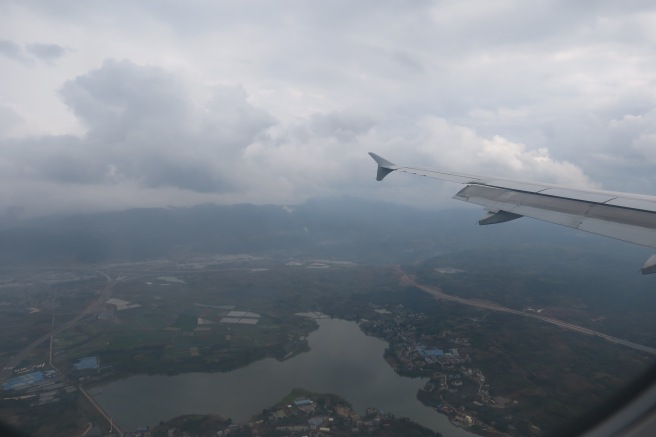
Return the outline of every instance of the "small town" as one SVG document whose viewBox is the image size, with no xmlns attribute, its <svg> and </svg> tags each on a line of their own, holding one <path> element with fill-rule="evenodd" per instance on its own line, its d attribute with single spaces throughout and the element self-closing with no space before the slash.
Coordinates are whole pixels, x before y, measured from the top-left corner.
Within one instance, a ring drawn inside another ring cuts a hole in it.
<svg viewBox="0 0 656 437">
<path fill-rule="evenodd" d="M 280 403 L 256 416 L 246 424 L 233 424 L 230 419 L 224 419 L 218 416 L 182 416 L 152 428 L 138 430 L 124 435 L 134 437 L 156 437 L 160 436 L 173 437 L 205 436 L 303 436 L 314 437 L 330 435 L 345 436 L 367 435 L 374 436 L 436 436 L 435 432 L 420 426 L 406 419 L 400 419 L 389 413 L 385 413 L 375 408 L 368 408 L 364 415 L 358 415 L 346 401 L 334 395 L 318 394 L 295 390 Z"/>
<path fill-rule="evenodd" d="M 490 387 L 482 371 L 472 366 L 472 360 L 467 352 L 471 345 L 468 338 L 455 337 L 448 329 L 438 337 L 427 339 L 425 333 L 419 334 L 412 322 L 426 318 L 425 314 L 407 314 L 403 316 L 395 315 L 389 310 L 374 309 L 377 314 L 376 320 L 363 320 L 360 325 L 361 329 L 368 334 L 383 338 L 391 344 L 384 357 L 393 369 L 402 375 L 428 377 L 430 379 L 418 394 L 419 399 L 425 404 L 448 416 L 452 424 L 464 428 L 476 427 L 477 432 L 484 431 L 489 434 L 505 435 L 477 418 L 476 408 L 486 406 L 504 408 L 505 399 L 499 396 L 495 397 L 490 394 Z"/>
</svg>

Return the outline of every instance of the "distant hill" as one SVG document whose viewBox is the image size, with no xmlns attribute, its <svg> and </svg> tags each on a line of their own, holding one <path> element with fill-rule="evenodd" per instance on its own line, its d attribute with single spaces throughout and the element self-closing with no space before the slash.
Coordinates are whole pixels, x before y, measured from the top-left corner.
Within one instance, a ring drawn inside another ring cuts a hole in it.
<svg viewBox="0 0 656 437">
<path fill-rule="evenodd" d="M 293 206 L 243 204 L 227 206 L 205 205 L 188 208 L 152 208 L 93 214 L 80 214 L 33 219 L 0 228 L 0 262 L 6 266 L 80 262 L 91 263 L 119 260 L 139 260 L 182 255 L 186 253 L 242 253 L 295 256 L 335 257 L 366 263 L 393 263 L 412 262 L 445 253 L 475 248 L 493 247 L 495 251 L 507 244 L 565 243 L 573 239 L 591 244 L 600 244 L 597 237 L 587 237 L 581 233 L 527 219 L 499 225 L 480 227 L 475 223 L 484 211 L 471 208 L 441 211 L 420 209 L 395 204 L 367 201 L 347 197 L 332 199 L 315 199 Z"/>
</svg>

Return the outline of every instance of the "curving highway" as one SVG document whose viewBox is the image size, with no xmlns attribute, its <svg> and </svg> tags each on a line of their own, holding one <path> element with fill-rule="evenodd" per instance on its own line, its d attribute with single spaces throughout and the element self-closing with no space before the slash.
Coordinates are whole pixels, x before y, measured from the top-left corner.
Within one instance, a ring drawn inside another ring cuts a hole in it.
<svg viewBox="0 0 656 437">
<path fill-rule="evenodd" d="M 602 338 L 610 342 L 622 345 L 637 350 L 651 354 L 656 355 L 656 349 L 612 336 L 598 331 L 571 323 L 548 317 L 521 311 L 502 306 L 493 302 L 474 299 L 466 299 L 444 293 L 438 286 L 427 286 L 419 284 L 404 272 L 400 271 L 402 283 L 416 287 L 430 294 L 435 298 L 459 303 L 470 306 L 496 311 L 508 313 L 535 319 L 558 326 L 565 329 Z"/>
</svg>

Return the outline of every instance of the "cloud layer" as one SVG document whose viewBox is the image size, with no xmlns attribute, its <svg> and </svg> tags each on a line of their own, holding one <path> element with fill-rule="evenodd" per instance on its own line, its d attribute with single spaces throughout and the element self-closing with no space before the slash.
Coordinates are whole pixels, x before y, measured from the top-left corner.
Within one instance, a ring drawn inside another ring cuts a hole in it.
<svg viewBox="0 0 656 437">
<path fill-rule="evenodd" d="M 247 4 L 196 1 L 189 4 L 166 2 L 115 2 L 103 4 L 32 2 L 5 2 L 0 7 L 0 91 L 0 214 L 34 215 L 73 210 L 119 209 L 136 206 L 189 205 L 205 202 L 297 203 L 314 196 L 355 195 L 418 204 L 452 207 L 453 186 L 395 175 L 381 184 L 374 182 L 375 165 L 365 153 L 371 150 L 400 163 L 539 180 L 563 184 L 656 193 L 656 87 L 654 57 L 656 10 L 646 2 L 619 7 L 613 1 L 581 6 L 570 2 L 540 1 L 529 8 L 522 2 L 374 2 L 312 4 L 256 2 Z"/>
</svg>

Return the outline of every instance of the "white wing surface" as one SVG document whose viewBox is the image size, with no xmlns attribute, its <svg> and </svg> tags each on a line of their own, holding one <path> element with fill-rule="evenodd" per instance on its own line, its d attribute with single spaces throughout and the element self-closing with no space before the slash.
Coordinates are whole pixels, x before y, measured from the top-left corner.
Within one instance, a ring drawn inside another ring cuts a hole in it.
<svg viewBox="0 0 656 437">
<path fill-rule="evenodd" d="M 576 189 L 554 185 L 427 169 L 423 168 L 398 166 L 373 153 L 369 153 L 378 165 L 377 180 L 381 181 L 389 172 L 398 171 L 467 185 L 457 193 L 453 198 L 483 206 L 488 213 L 478 223 L 482 225 L 505 222 L 525 216 L 589 232 L 656 249 L 656 197 L 633 194 L 593 190 Z M 642 269 L 643 274 L 656 273 L 656 253 L 647 260 Z"/>
</svg>

